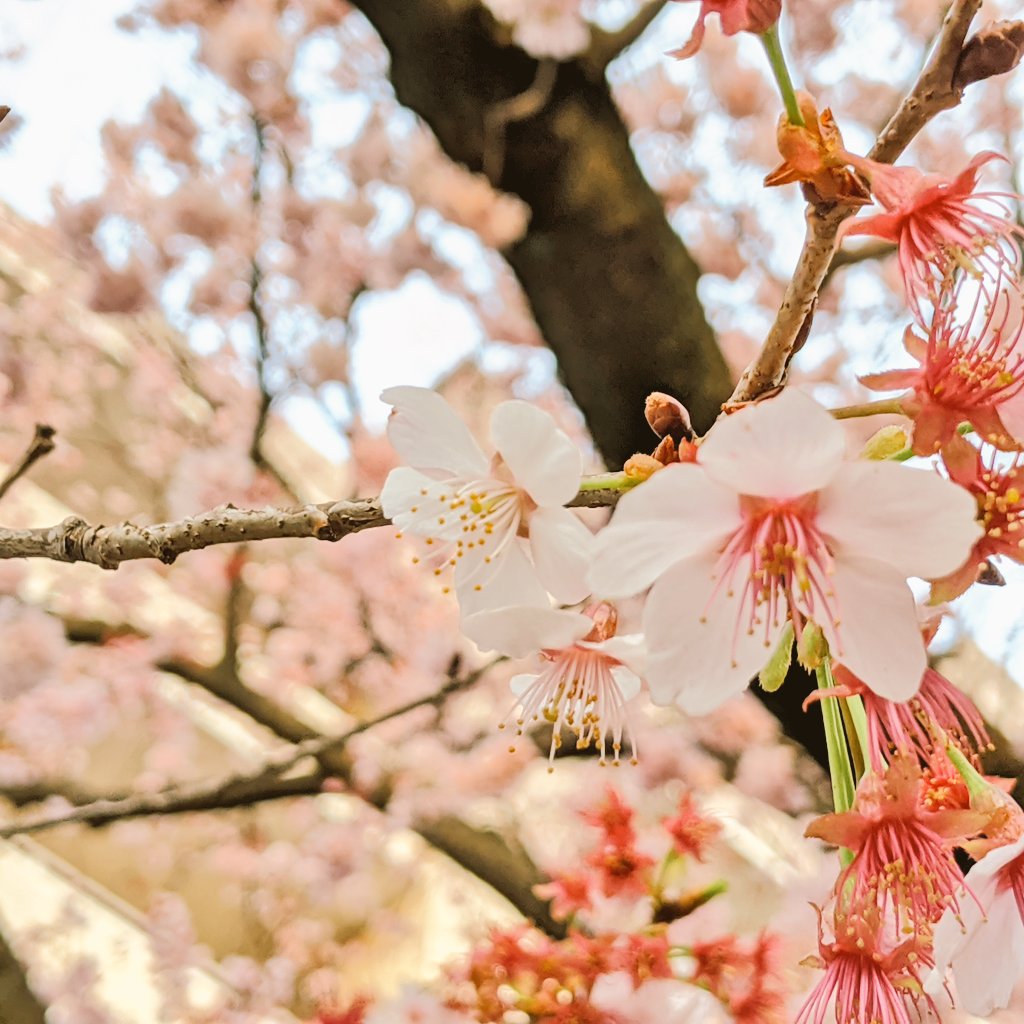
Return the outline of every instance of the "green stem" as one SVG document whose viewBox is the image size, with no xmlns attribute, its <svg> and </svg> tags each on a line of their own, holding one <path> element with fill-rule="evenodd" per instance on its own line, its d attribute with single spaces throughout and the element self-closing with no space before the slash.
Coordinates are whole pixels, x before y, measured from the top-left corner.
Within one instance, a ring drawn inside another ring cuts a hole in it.
<svg viewBox="0 0 1024 1024">
<path fill-rule="evenodd" d="M 589 476 L 582 479 L 579 486 L 579 491 L 612 490 L 628 490 L 643 482 L 641 479 L 629 476 L 623 472 L 616 472 Z"/>
<path fill-rule="evenodd" d="M 824 697 L 820 701 L 824 723 L 834 807 L 836 814 L 850 810 L 854 804 L 855 790 L 854 775 L 838 698 Z M 835 686 L 828 657 L 815 671 L 819 689 L 828 690 Z M 844 864 L 851 863 L 853 855 L 851 851 L 844 848 L 839 852 Z"/>
<path fill-rule="evenodd" d="M 836 419 L 843 419 L 863 417 L 874 415 L 887 414 L 906 415 L 899 399 L 881 399 L 869 402 L 842 407 L 830 410 L 832 415 Z"/>
<path fill-rule="evenodd" d="M 780 41 L 776 24 L 766 31 L 760 37 L 786 109 L 788 121 L 794 126 L 801 127 L 805 125 L 785 60 Z"/>
</svg>

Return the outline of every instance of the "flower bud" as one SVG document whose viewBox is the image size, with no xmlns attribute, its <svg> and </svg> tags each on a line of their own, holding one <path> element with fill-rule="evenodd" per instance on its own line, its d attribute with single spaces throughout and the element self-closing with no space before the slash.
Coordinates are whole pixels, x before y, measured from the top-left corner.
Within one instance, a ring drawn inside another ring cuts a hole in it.
<svg viewBox="0 0 1024 1024">
<path fill-rule="evenodd" d="M 905 451 L 909 446 L 910 442 L 907 430 L 903 427 L 896 425 L 890 425 L 881 428 L 866 442 L 860 454 L 862 458 L 881 461 L 889 459 Z"/>
<path fill-rule="evenodd" d="M 777 691 L 784 682 L 791 664 L 794 633 L 792 622 L 787 620 L 778 643 L 769 660 L 760 672 L 759 679 L 762 689 L 770 693 Z"/>
<path fill-rule="evenodd" d="M 670 436 L 676 443 L 682 439 L 692 440 L 694 435 L 689 414 L 685 406 L 678 400 L 662 392 L 653 392 L 647 398 L 645 404 L 645 416 L 652 429 L 659 438 Z"/>
<path fill-rule="evenodd" d="M 821 630 L 815 623 L 808 622 L 804 627 L 797 644 L 797 655 L 799 663 L 807 670 L 813 672 L 823 664 L 829 653 L 827 642 Z"/>
</svg>

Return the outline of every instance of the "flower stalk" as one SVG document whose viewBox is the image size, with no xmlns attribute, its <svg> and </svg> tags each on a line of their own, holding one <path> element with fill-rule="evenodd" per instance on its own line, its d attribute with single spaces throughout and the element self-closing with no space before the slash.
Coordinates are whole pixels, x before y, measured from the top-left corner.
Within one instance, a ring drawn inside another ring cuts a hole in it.
<svg viewBox="0 0 1024 1024">
<path fill-rule="evenodd" d="M 793 126 L 803 127 L 805 123 L 783 53 L 776 24 L 763 33 L 760 37 L 786 109 L 787 119 Z"/>
</svg>

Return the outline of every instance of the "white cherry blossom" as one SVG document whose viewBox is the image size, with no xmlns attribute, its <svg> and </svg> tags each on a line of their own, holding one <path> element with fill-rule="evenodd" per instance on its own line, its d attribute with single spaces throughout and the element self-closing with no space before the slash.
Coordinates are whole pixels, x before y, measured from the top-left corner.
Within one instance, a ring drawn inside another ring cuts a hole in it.
<svg viewBox="0 0 1024 1024">
<path fill-rule="evenodd" d="M 451 569 L 463 614 L 495 607 L 530 605 L 548 607 L 547 591 L 562 603 L 577 603 L 590 593 L 584 579 L 594 536 L 565 505 L 579 490 L 582 457 L 574 444 L 547 413 L 521 400 L 506 401 L 496 406 L 489 425 L 497 455 L 489 461 L 461 419 L 437 392 L 417 387 L 393 387 L 380 396 L 393 407 L 387 430 L 390 442 L 408 465 L 391 470 L 381 494 L 382 509 L 401 531 L 422 538 L 429 553 L 425 560 L 441 578 Z"/>
<path fill-rule="evenodd" d="M 948 908 L 934 931 L 935 970 L 928 987 L 940 991 L 948 969 L 952 968 L 959 1005 L 970 1013 L 985 1016 L 1008 1005 L 1016 984 L 1024 974 L 1024 840 L 1024 835 L 1011 844 L 993 850 L 969 869 L 964 881 L 970 893 L 959 901 L 959 914 Z"/>
<path fill-rule="evenodd" d="M 610 524 L 601 534 L 589 579 L 594 590 L 615 599 L 651 588 L 643 614 L 649 652 L 647 679 L 655 701 L 676 704 L 691 714 L 706 714 L 743 689 L 766 662 L 788 618 L 798 630 L 809 620 L 821 627 L 833 656 L 884 698 L 904 702 L 916 692 L 927 663 L 908 577 L 934 578 L 953 571 L 965 560 L 979 532 L 974 501 L 965 491 L 934 473 L 892 463 L 847 460 L 844 430 L 824 408 L 798 390 L 790 390 L 719 420 L 700 447 L 697 464 L 670 465 L 621 499 Z"/>
<path fill-rule="evenodd" d="M 519 732 L 545 721 L 553 726 L 550 754 L 552 760 L 561 743 L 562 728 L 574 733 L 579 747 L 595 746 L 600 752 L 602 764 L 610 741 L 614 762 L 618 762 L 624 734 L 635 757 L 636 749 L 629 722 L 627 703 L 641 690 L 643 644 L 640 635 L 616 636 L 617 613 L 611 605 L 603 601 L 587 608 L 583 613 L 539 607 L 508 608 L 467 616 L 462 630 L 484 650 L 496 650 L 515 658 L 539 652 L 544 664 L 539 672 L 517 675 L 510 682 L 520 710 L 515 719 Z"/>
</svg>

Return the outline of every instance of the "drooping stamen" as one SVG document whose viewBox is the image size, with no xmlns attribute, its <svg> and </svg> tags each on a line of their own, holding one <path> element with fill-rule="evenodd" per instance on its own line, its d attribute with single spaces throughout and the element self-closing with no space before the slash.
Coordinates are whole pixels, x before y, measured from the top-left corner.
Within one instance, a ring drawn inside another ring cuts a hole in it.
<svg viewBox="0 0 1024 1024">
<path fill-rule="evenodd" d="M 751 637 L 761 631 L 765 647 L 769 648 L 786 618 L 791 618 L 798 634 L 805 619 L 826 626 L 838 624 L 838 610 L 829 579 L 834 569 L 833 558 L 815 523 L 816 499 L 814 495 L 780 500 L 741 496 L 742 524 L 727 542 L 716 565 L 714 575 L 716 582 L 707 607 L 724 593 L 729 597 L 735 596 L 734 582 L 741 576 L 737 621 L 733 639 L 733 663 L 741 628 Z"/>
</svg>

